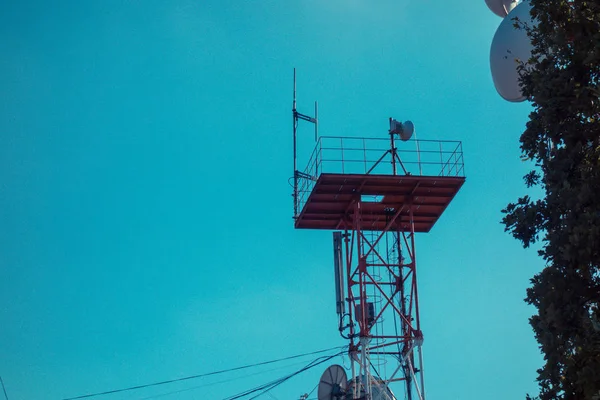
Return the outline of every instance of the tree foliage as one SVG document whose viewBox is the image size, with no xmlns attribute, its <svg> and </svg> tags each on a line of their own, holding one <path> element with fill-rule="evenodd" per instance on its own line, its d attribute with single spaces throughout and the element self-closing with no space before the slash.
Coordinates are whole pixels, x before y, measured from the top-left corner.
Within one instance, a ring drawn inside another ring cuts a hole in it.
<svg viewBox="0 0 600 400">
<path fill-rule="evenodd" d="M 531 286 L 527 291 L 526 302 L 537 308 L 537 314 L 530 318 L 530 322 L 544 357 L 544 365 L 537 371 L 541 399 L 600 399 L 600 99 L 600 1 L 530 0 L 533 16 L 537 22 L 536 26 L 524 26 L 518 21 L 514 21 L 528 32 L 534 46 L 533 57 L 520 65 L 522 89 L 532 103 L 533 109 L 520 140 L 522 153 L 536 163 L 535 170 L 525 176 L 525 185 L 541 187 L 545 195 L 538 201 L 525 196 L 505 208 L 503 222 L 507 230 L 526 247 L 539 241 L 541 245 L 540 255 L 546 262 L 545 268 L 531 279 Z"/>
</svg>

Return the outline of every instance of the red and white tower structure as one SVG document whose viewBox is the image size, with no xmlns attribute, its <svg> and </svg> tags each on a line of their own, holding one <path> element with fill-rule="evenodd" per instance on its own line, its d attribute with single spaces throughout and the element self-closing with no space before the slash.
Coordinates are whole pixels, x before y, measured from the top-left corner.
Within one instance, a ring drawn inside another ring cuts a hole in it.
<svg viewBox="0 0 600 400">
<path fill-rule="evenodd" d="M 336 300 L 340 334 L 349 341 L 350 373 L 351 377 L 343 387 L 332 395 L 331 399 L 395 399 L 391 389 L 405 388 L 401 398 L 425 400 L 423 356 L 421 350 L 425 338 L 421 326 L 417 280 L 416 234 L 429 232 L 465 182 L 462 144 L 455 141 L 427 141 L 410 139 L 413 129 L 411 122 L 400 123 L 390 119 L 390 130 L 379 138 L 317 136 L 317 118 L 298 113 L 296 107 L 294 75 L 293 121 L 294 125 L 294 224 L 297 229 L 333 230 Z M 314 123 L 316 144 L 304 170 L 297 169 L 297 128 L 299 120 Z"/>
</svg>

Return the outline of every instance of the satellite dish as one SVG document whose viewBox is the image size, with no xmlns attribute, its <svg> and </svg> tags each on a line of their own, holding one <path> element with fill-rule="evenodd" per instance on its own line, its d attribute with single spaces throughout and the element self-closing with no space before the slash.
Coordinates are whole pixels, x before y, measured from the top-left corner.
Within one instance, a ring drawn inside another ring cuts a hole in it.
<svg viewBox="0 0 600 400">
<path fill-rule="evenodd" d="M 506 17 L 511 10 L 515 8 L 518 3 L 518 0 L 485 0 L 488 7 L 492 12 L 502 18 Z"/>
<path fill-rule="evenodd" d="M 504 8 L 506 9 L 507 13 L 510 13 L 519 3 L 519 1 L 517 0 L 504 0 Z"/>
<path fill-rule="evenodd" d="M 331 400 L 342 399 L 345 397 L 347 384 L 347 376 L 343 367 L 339 365 L 333 365 L 328 368 L 325 371 L 322 375 L 318 387 L 318 400 Z"/>
<path fill-rule="evenodd" d="M 412 122 L 408 120 L 404 122 L 403 126 L 403 130 L 400 134 L 400 137 L 402 141 L 406 141 L 410 139 L 414 133 L 415 129 L 413 122 Z"/>
<path fill-rule="evenodd" d="M 486 3 L 489 9 L 495 14 L 502 18 L 503 18 L 508 14 L 504 8 L 503 4 L 503 0 L 485 0 Z"/>
<path fill-rule="evenodd" d="M 390 118 L 390 134 L 395 134 L 399 135 L 400 139 L 403 141 L 407 141 L 411 138 L 414 133 L 415 128 L 413 123 L 410 121 L 406 121 L 403 123 L 396 120 Z"/>
<path fill-rule="evenodd" d="M 496 88 L 501 97 L 510 102 L 520 102 L 526 100 L 519 85 L 519 76 L 517 71 L 518 61 L 527 62 L 531 56 L 533 47 L 529 37 L 524 29 L 519 29 L 514 27 L 515 22 L 513 19 L 518 18 L 520 23 L 523 23 L 533 27 L 533 22 L 531 18 L 530 11 L 531 7 L 528 0 L 524 0 L 514 8 L 506 18 L 502 21 L 495 34 L 491 45 L 490 60 L 490 64 L 493 81 Z"/>
</svg>

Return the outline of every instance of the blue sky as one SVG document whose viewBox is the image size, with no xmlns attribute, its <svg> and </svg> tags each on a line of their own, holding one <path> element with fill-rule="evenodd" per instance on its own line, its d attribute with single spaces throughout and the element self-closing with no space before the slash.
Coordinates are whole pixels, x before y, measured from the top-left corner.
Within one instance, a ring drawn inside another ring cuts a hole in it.
<svg viewBox="0 0 600 400">
<path fill-rule="evenodd" d="M 346 344 L 337 332 L 333 290 L 331 233 L 293 230 L 291 191 L 291 103 L 292 67 L 298 68 L 299 110 L 308 113 L 318 99 L 322 135 L 384 136 L 388 117 L 414 120 L 420 139 L 463 140 L 468 181 L 431 233 L 417 236 L 421 313 L 424 335 L 426 389 L 430 399 L 523 398 L 526 392 L 535 392 L 535 371 L 542 361 L 526 318 L 534 312 L 522 302 L 529 278 L 543 266 L 533 250 L 524 250 L 502 229 L 500 209 L 525 192 L 521 177 L 531 167 L 519 159 L 518 138 L 526 123 L 529 105 L 507 103 L 496 94 L 488 68 L 489 46 L 500 20 L 480 1 L 451 2 L 384 0 L 129 1 L 2 2 L 0 17 L 0 369 L 10 399 L 57 399 L 206 372 Z M 102 397 L 113 399 L 141 399 L 234 377 L 240 379 L 161 397 L 166 399 L 223 398 L 298 369 L 299 365 L 250 377 L 239 374 Z M 321 366 L 274 390 L 272 399 L 295 399 L 317 385 Z M 310 145 L 312 132 L 307 127 L 300 138 Z"/>
</svg>

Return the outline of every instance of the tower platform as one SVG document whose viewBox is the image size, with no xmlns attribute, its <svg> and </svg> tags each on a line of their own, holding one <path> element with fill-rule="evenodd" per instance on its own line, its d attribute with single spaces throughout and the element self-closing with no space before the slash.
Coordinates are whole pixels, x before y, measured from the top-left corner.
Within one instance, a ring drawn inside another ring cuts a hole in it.
<svg viewBox="0 0 600 400">
<path fill-rule="evenodd" d="M 465 177 L 447 177 L 349 174 L 338 174 L 322 173 L 318 178 L 300 213 L 295 222 L 295 227 L 301 229 L 320 229 L 333 230 L 342 229 L 346 226 L 352 226 L 352 206 L 356 200 L 362 201 L 362 230 L 383 231 L 388 223 L 389 218 L 402 208 L 400 215 L 388 229 L 398 231 L 411 231 L 409 212 L 412 208 L 415 232 L 429 232 L 464 183 Z"/>
<path fill-rule="evenodd" d="M 389 140 L 373 138 L 337 137 L 322 136 L 318 141 L 306 168 L 298 177 L 299 187 L 296 204 L 295 228 L 335 230 L 353 225 L 353 204 L 361 202 L 361 225 L 363 230 L 376 231 L 390 230 L 401 231 L 429 232 L 465 182 L 462 143 L 455 141 L 413 141 L 397 143 L 393 152 L 389 150 Z M 397 211 L 400 215 L 388 226 L 388 222 Z M 410 223 L 411 211 L 414 227 Z"/>
</svg>

